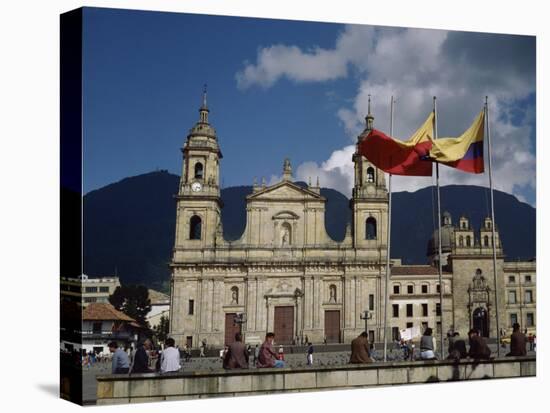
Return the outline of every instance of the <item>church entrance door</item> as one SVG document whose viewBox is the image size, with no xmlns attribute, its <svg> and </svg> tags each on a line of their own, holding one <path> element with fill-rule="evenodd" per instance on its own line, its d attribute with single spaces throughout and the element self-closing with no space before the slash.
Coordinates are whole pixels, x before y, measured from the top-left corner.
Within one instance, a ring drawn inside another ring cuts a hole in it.
<svg viewBox="0 0 550 413">
<path fill-rule="evenodd" d="M 489 337 L 488 314 L 487 309 L 479 307 L 473 312 L 473 327 L 479 331 L 481 336 L 485 337 Z"/>
<path fill-rule="evenodd" d="M 274 309 L 274 324 L 275 342 L 278 344 L 292 344 L 294 333 L 294 306 L 276 306 Z"/>
<path fill-rule="evenodd" d="M 340 343 L 340 310 L 325 310 L 325 336 L 328 343 Z"/>
<path fill-rule="evenodd" d="M 236 333 L 241 332 L 241 325 L 234 322 L 236 313 L 226 313 L 225 318 L 225 344 L 228 345 L 234 342 Z"/>
</svg>

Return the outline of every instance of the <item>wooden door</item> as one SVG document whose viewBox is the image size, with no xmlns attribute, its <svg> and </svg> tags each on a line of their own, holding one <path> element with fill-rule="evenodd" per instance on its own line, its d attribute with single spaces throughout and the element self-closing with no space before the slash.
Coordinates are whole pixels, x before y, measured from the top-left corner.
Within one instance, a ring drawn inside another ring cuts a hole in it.
<svg viewBox="0 0 550 413">
<path fill-rule="evenodd" d="M 241 325 L 234 322 L 235 317 L 237 313 L 226 313 L 225 318 L 225 340 L 224 342 L 227 346 L 235 341 L 235 334 L 241 331 Z"/>
<path fill-rule="evenodd" d="M 276 306 L 274 314 L 274 324 L 275 342 L 278 344 L 292 344 L 293 337 L 294 333 L 294 306 Z"/>
<path fill-rule="evenodd" d="M 325 310 L 325 334 L 327 343 L 340 343 L 340 310 Z"/>
</svg>

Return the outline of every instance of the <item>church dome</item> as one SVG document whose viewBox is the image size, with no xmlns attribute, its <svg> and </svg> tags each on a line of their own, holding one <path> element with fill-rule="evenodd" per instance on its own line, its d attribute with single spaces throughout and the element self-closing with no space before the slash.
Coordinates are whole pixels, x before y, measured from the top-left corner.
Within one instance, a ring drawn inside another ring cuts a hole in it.
<svg viewBox="0 0 550 413">
<path fill-rule="evenodd" d="M 454 226 L 452 225 L 451 216 L 447 211 L 443 213 L 441 231 L 441 240 L 442 254 L 449 253 L 452 251 L 452 247 L 454 236 Z M 432 256 L 438 254 L 439 231 L 437 228 L 428 242 L 427 249 L 427 256 Z"/>
</svg>

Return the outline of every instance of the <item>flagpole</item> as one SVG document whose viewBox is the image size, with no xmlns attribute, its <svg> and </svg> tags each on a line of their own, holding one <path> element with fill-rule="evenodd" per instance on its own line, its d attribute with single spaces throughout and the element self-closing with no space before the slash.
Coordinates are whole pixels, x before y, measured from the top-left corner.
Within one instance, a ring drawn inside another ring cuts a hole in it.
<svg viewBox="0 0 550 413">
<path fill-rule="evenodd" d="M 442 245 L 441 222 L 441 207 L 440 196 L 439 173 L 439 163 L 436 161 L 436 174 L 437 196 L 438 227 L 438 263 L 439 285 L 440 320 L 440 351 L 441 359 L 444 359 L 443 323 L 443 294 L 444 286 L 442 282 Z M 434 95 L 433 100 L 434 122 L 434 139 L 438 139 L 437 118 L 437 107 L 436 98 Z"/>
<path fill-rule="evenodd" d="M 488 98 L 486 95 L 485 100 L 485 110 L 487 126 L 488 147 L 489 167 L 490 198 L 491 202 L 491 218 L 492 222 L 491 226 L 492 232 L 493 261 L 493 265 L 495 308 L 496 324 L 497 346 L 497 356 L 500 357 L 500 339 L 499 316 L 498 307 L 497 284 L 497 263 L 496 240 L 495 222 L 494 213 L 494 192 L 492 174 L 492 165 L 491 142 L 488 102 Z"/>
<path fill-rule="evenodd" d="M 388 177 L 388 205 L 387 228 L 387 252 L 385 286 L 385 294 L 384 301 L 385 299 L 384 312 L 384 362 L 387 362 L 387 350 L 388 338 L 387 340 L 388 332 L 387 326 L 388 318 L 388 301 L 389 303 L 388 295 L 389 291 L 388 290 L 390 274 L 390 257 L 391 235 L 391 213 L 392 199 L 391 182 L 392 174 L 390 173 Z M 393 124 L 394 102 L 394 97 L 391 95 L 390 114 L 390 136 L 393 136 Z"/>
</svg>

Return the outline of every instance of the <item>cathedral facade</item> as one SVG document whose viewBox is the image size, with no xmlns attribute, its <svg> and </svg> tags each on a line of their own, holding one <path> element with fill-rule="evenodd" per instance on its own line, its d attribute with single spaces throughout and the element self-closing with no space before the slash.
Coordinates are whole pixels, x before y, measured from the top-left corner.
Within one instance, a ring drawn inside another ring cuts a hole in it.
<svg viewBox="0 0 550 413">
<path fill-rule="evenodd" d="M 281 344 L 300 343 L 306 338 L 313 342 L 349 342 L 367 328 L 372 341 L 383 340 L 388 212 L 388 194 L 385 174 L 357 152 L 353 157 L 355 178 L 350 204 L 352 218 L 343 241 L 333 241 L 325 230 L 325 206 L 327 201 L 321 194 L 319 183 L 300 186 L 293 182 L 290 160 L 284 160 L 282 180 L 274 185 L 254 184 L 252 193 L 246 197 L 246 227 L 240 239 L 233 241 L 224 240 L 221 220 L 220 171 L 221 152 L 216 133 L 210 122 L 205 96 L 199 112 L 199 120 L 189 133 L 183 149 L 183 166 L 177 201 L 176 233 L 172 259 L 170 333 L 179 345 L 195 347 L 204 340 L 210 345 L 219 346 L 232 342 L 237 331 L 242 332 L 247 343 L 261 342 L 267 331 L 274 331 L 276 342 Z M 439 308 L 439 275 L 436 267 L 431 265 L 404 266 L 392 259 L 392 270 L 388 288 L 388 334 L 397 339 L 399 329 L 416 326 L 441 328 L 438 315 L 443 311 L 443 328 L 455 327 L 465 334 L 470 326 L 480 327 L 486 335 L 496 336 L 495 303 L 491 245 L 484 242 L 491 223 L 487 221 L 479 234 L 475 234 L 464 217 L 455 229 L 447 215 L 442 234 L 444 239 L 443 308 Z M 497 288 L 500 328 L 507 328 L 504 256 L 497 236 L 499 282 Z M 365 130 L 358 138 L 359 143 L 372 129 L 374 120 L 369 108 Z M 524 269 L 534 277 L 534 269 L 527 265 Z M 431 261 L 437 262 L 432 250 Z"/>
</svg>

